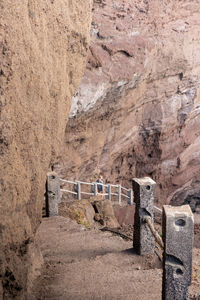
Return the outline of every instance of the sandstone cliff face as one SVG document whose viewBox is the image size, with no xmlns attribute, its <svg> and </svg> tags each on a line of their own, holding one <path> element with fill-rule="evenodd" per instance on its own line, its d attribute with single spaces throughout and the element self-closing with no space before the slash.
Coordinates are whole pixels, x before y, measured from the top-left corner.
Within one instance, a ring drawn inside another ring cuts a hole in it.
<svg viewBox="0 0 200 300">
<path fill-rule="evenodd" d="M 0 179 L 1 194 L 0 209 L 0 298 L 9 299 L 16 297 L 22 299 L 26 298 L 24 291 L 30 286 L 35 267 L 39 266 L 39 254 L 35 246 L 35 234 L 41 219 L 44 197 L 46 174 L 58 154 L 63 137 L 70 107 L 72 95 L 80 82 L 85 66 L 89 44 L 89 30 L 91 22 L 91 0 L 59 0 L 44 1 L 26 0 L 19 1 L 2 0 L 0 4 L 0 107 L 1 111 L 0 142 L 1 163 L 0 168 L 1 172 Z"/>
<path fill-rule="evenodd" d="M 92 39 L 86 73 L 79 90 L 73 100 L 70 119 L 66 132 L 66 141 L 58 168 L 61 175 L 70 178 L 86 178 L 100 171 L 113 182 L 119 181 L 125 185 L 130 185 L 131 177 L 150 176 L 158 182 L 157 191 L 157 200 L 162 203 L 182 203 L 189 200 L 199 201 L 200 197 L 199 179 L 200 171 L 200 44 L 200 36 L 199 1 L 188 0 L 184 1 L 161 1 L 149 0 L 145 1 L 101 0 L 94 3 L 94 14 L 91 31 Z"/>
</svg>

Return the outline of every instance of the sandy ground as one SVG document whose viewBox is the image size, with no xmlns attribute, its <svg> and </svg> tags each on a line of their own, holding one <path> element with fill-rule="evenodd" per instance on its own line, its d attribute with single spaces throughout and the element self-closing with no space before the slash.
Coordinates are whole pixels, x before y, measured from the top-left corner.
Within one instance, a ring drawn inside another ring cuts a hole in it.
<svg viewBox="0 0 200 300">
<path fill-rule="evenodd" d="M 132 241 L 128 241 L 109 232 L 102 232 L 97 229 L 86 230 L 82 225 L 78 225 L 72 220 L 62 217 L 51 217 L 53 218 L 44 219 L 40 227 L 41 248 L 45 261 L 41 275 L 37 280 L 32 296 L 35 299 L 40 300 L 49 299 L 47 300 L 97 299 L 108 300 L 112 299 L 153 300 L 161 300 L 162 271 L 160 261 L 156 255 L 141 257 L 135 254 L 132 249 Z M 194 249 L 194 256 L 195 260 L 194 267 L 193 284 L 191 290 L 192 294 L 197 294 L 200 290 L 200 255 L 198 249 Z"/>
</svg>

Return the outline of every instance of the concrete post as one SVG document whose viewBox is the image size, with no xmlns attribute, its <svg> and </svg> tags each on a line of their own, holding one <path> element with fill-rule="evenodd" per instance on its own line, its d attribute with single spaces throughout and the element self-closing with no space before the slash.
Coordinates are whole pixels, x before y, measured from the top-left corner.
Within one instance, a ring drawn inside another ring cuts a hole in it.
<svg viewBox="0 0 200 300">
<path fill-rule="evenodd" d="M 94 187 L 94 196 L 97 196 L 98 192 L 97 182 L 96 184 L 95 182 Z"/>
<path fill-rule="evenodd" d="M 111 201 L 111 195 L 112 197 L 111 192 L 111 186 L 112 185 L 108 184 L 107 190 L 108 196 L 107 194 L 107 199 Z"/>
<path fill-rule="evenodd" d="M 59 215 L 58 214 L 58 202 L 59 204 L 61 200 L 60 193 L 60 181 L 58 175 L 54 172 L 50 172 L 47 174 L 46 193 L 46 212 L 48 217 L 55 216 Z"/>
<path fill-rule="evenodd" d="M 118 185 L 118 202 L 120 206 L 121 204 L 121 185 Z"/>
<path fill-rule="evenodd" d="M 154 196 L 155 192 L 156 184 L 150 177 L 140 178 L 141 179 L 133 178 L 132 182 L 133 186 L 134 196 L 134 201 L 136 204 L 135 210 L 134 225 L 133 246 L 137 254 L 141 255 L 145 255 L 150 253 L 154 253 L 155 242 L 152 234 L 149 228 L 144 220 L 144 217 L 149 216 L 153 219 L 154 213 L 153 215 L 154 210 L 153 205 L 154 207 Z"/>
<path fill-rule="evenodd" d="M 129 205 L 133 205 L 133 191 L 131 188 L 128 192 L 129 200 L 128 198 L 128 203 Z"/>
<path fill-rule="evenodd" d="M 77 182 L 77 196 L 78 200 L 81 200 L 81 183 L 79 182 Z"/>
<path fill-rule="evenodd" d="M 174 207 L 165 205 L 163 212 L 163 234 L 164 246 L 163 269 L 163 281 L 162 300 L 187 300 L 189 296 L 189 286 L 191 285 L 192 275 L 192 255 L 193 243 L 194 221 L 192 212 L 189 205 Z"/>
</svg>

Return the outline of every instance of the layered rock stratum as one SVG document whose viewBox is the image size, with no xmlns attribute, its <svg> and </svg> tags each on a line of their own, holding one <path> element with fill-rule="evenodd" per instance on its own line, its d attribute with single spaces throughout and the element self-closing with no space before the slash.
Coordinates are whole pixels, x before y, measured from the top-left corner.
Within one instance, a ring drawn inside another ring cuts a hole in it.
<svg viewBox="0 0 200 300">
<path fill-rule="evenodd" d="M 99 172 L 112 182 L 120 182 L 124 185 L 131 185 L 131 177 L 151 176 L 157 183 L 157 200 L 162 204 L 167 203 L 178 204 L 190 202 L 197 203 L 200 199 L 199 177 L 200 173 L 200 36 L 199 0 L 171 1 L 145 0 L 141 1 L 105 0 L 95 0 L 94 5 L 94 12 L 91 33 L 92 39 L 86 72 L 79 89 L 73 100 L 70 118 L 66 131 L 66 138 L 58 168 L 61 176 L 68 178 L 89 178 Z"/>
<path fill-rule="evenodd" d="M 37 245 L 36 232 L 41 219 L 45 188 L 46 174 L 55 160 L 60 148 L 71 104 L 71 99 L 81 80 L 85 67 L 89 45 L 89 33 L 91 21 L 92 0 L 52 0 L 46 1 L 24 0 L 1 0 L 0 5 L 0 107 L 1 111 L 0 136 L 1 169 L 0 180 L 1 194 L 0 213 L 0 299 L 27 299 L 26 292 L 31 286 L 32 281 L 40 266 L 41 258 Z"/>
</svg>

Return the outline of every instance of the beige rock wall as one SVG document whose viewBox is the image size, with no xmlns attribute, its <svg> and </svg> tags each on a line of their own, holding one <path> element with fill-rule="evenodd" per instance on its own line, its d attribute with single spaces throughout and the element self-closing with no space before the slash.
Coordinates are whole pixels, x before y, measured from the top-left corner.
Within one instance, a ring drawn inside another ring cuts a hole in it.
<svg viewBox="0 0 200 300">
<path fill-rule="evenodd" d="M 79 90 L 73 101 L 71 116 L 66 132 L 66 141 L 58 168 L 61 175 L 67 178 L 75 178 L 88 179 L 100 170 L 112 182 L 119 182 L 130 187 L 132 177 L 150 176 L 158 182 L 157 193 L 157 200 L 162 203 L 182 203 L 188 199 L 200 202 L 199 178 L 200 174 L 200 70 L 200 34 L 199 1 L 188 0 L 184 1 L 159 1 L 155 0 L 143 1 L 102 0 L 94 2 L 94 14 L 91 33 L 92 37 L 87 70 Z"/>
<path fill-rule="evenodd" d="M 29 0 L 1 0 L 0 5 L 0 107 L 1 111 L 0 128 L 0 152 L 1 156 L 0 175 L 1 198 L 0 204 L 0 292 L 5 299 L 13 299 L 16 295 L 20 299 L 25 299 L 24 292 L 30 284 L 37 266 L 39 267 L 40 254 L 35 246 L 35 234 L 41 219 L 45 187 L 46 174 L 58 154 L 63 137 L 73 94 L 78 86 L 84 71 L 89 43 L 89 30 L 91 22 L 91 0 L 48 0 L 43 1 Z"/>
</svg>

